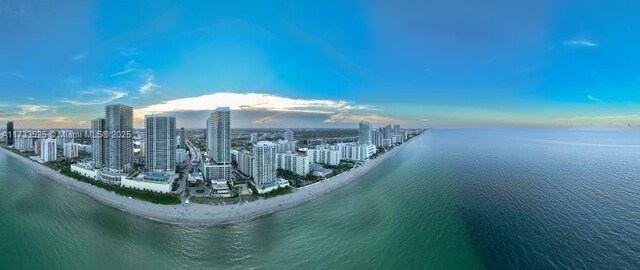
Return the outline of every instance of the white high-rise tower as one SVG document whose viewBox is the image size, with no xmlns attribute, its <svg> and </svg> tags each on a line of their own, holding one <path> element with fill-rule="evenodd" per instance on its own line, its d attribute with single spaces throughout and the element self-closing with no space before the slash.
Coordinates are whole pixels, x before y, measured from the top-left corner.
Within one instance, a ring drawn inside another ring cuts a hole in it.
<svg viewBox="0 0 640 270">
<path fill-rule="evenodd" d="M 275 144 L 271 142 L 265 141 L 260 141 L 254 146 L 253 151 L 254 164 L 253 169 L 253 173 L 254 183 L 259 186 L 271 183 L 277 180 L 277 148 Z"/>
<path fill-rule="evenodd" d="M 210 170 L 205 170 L 205 177 L 209 179 L 213 179 L 226 181 L 230 181 L 231 156 L 230 141 L 230 107 L 217 107 L 207 120 L 207 152 L 210 159 L 205 166 L 209 166 Z"/>
<path fill-rule="evenodd" d="M 149 171 L 160 171 L 171 172 L 175 171 L 176 163 L 176 120 L 174 116 L 168 116 L 146 115 L 145 118 L 145 147 L 146 169 Z"/>
</svg>

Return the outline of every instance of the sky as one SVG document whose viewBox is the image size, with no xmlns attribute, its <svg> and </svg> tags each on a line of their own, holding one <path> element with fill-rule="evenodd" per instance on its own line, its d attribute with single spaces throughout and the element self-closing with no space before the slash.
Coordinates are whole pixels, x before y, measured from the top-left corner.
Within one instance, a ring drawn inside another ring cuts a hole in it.
<svg viewBox="0 0 640 270">
<path fill-rule="evenodd" d="M 134 107 L 136 126 L 140 127 L 146 113 L 176 114 L 179 126 L 203 128 L 208 114 L 218 106 L 232 107 L 232 127 L 354 127 L 363 119 L 378 125 L 396 123 L 409 127 L 533 126 L 573 126 L 591 125 L 614 126 L 640 125 L 640 21 L 638 1 L 548 1 L 472 0 L 422 1 L 133 1 L 1 0 L 0 5 L 0 124 L 14 120 L 16 127 L 37 128 L 89 127 L 91 119 L 102 117 L 106 104 L 125 104 Z"/>
</svg>

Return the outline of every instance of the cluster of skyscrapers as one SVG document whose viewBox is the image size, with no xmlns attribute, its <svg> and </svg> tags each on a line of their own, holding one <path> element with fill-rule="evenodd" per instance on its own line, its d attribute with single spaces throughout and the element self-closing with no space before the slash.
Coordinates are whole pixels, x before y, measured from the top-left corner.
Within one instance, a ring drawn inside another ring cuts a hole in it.
<svg viewBox="0 0 640 270">
<path fill-rule="evenodd" d="M 275 141 L 258 141 L 258 133 L 252 133 L 250 139 L 252 146 L 250 151 L 231 150 L 231 136 L 230 132 L 231 112 L 229 107 L 219 107 L 214 110 L 207 119 L 205 132 L 207 157 L 202 164 L 202 175 L 204 179 L 221 185 L 231 180 L 232 161 L 236 163 L 239 171 L 252 178 L 256 187 L 263 190 L 288 185 L 287 181 L 277 178 L 278 169 L 286 170 L 298 175 L 304 176 L 310 173 L 310 166 L 314 163 L 338 166 L 342 160 L 365 161 L 375 154 L 378 147 L 388 147 L 406 140 L 406 135 L 400 129 L 400 125 L 388 125 L 373 130 L 371 123 L 365 121 L 359 122 L 358 137 L 348 142 L 326 143 L 317 144 L 306 150 L 306 154 L 299 154 L 293 131 L 287 130 L 282 133 L 282 139 Z M 105 182 L 146 189 L 154 189 L 148 184 L 139 185 L 134 182 L 139 180 L 160 179 L 158 175 L 174 174 L 178 162 L 185 162 L 187 158 L 186 150 L 187 146 L 185 128 L 177 129 L 175 115 L 145 115 L 144 122 L 143 142 L 140 146 L 144 162 L 143 176 L 138 179 L 131 179 L 126 175 L 134 170 L 134 147 L 133 108 L 122 104 L 106 105 L 104 117 L 92 120 L 91 125 L 91 140 L 92 144 L 89 148 L 73 143 L 73 136 L 68 136 L 67 131 L 61 131 L 57 139 L 46 138 L 31 146 L 37 149 L 43 161 L 51 161 L 56 159 L 57 146 L 64 145 L 63 150 L 64 156 L 70 158 L 77 157 L 80 149 L 92 152 L 92 162 L 87 166 L 80 164 L 72 165 L 71 170 Z M 13 122 L 7 122 L 7 143 L 11 145 L 16 144 Z M 166 191 L 166 184 L 161 190 Z"/>
<path fill-rule="evenodd" d="M 371 124 L 367 122 L 362 122 L 364 123 L 360 123 L 360 140 L 366 140 L 369 144 L 373 144 L 377 147 L 389 147 L 395 144 L 399 143 L 403 143 L 408 137 L 409 133 L 401 130 L 399 125 L 388 125 L 375 129 L 371 129 Z"/>
</svg>

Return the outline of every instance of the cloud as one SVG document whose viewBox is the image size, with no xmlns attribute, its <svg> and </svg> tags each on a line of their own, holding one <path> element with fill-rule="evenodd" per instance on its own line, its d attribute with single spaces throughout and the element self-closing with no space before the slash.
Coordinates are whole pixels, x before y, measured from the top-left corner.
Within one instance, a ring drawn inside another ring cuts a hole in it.
<svg viewBox="0 0 640 270">
<path fill-rule="evenodd" d="M 135 61 L 131 60 L 124 66 L 125 69 L 111 74 L 112 77 L 115 77 L 123 75 L 136 71 L 135 67 L 137 63 Z"/>
<path fill-rule="evenodd" d="M 592 41 L 586 40 L 568 40 L 563 42 L 564 46 L 570 47 L 574 47 L 591 48 L 598 47 L 598 44 Z"/>
<path fill-rule="evenodd" d="M 134 69 L 127 69 L 117 72 L 111 74 L 112 77 L 115 77 L 127 74 L 132 72 L 136 70 Z"/>
<path fill-rule="evenodd" d="M 76 92 L 80 98 L 85 100 L 75 100 L 65 99 L 60 101 L 67 103 L 74 105 L 96 105 L 105 104 L 110 102 L 127 96 L 128 93 L 119 89 L 112 89 L 106 88 L 104 89 L 95 89 L 84 91 Z"/>
<path fill-rule="evenodd" d="M 127 57 L 131 57 L 140 54 L 140 50 L 137 48 L 127 48 L 115 47 L 117 48 L 113 48 L 118 51 L 121 55 Z"/>
<path fill-rule="evenodd" d="M 364 110 L 373 110 L 373 106 L 354 104 L 350 102 L 339 100 L 305 99 L 297 99 L 268 94 L 258 93 L 236 93 L 222 92 L 194 97 L 184 98 L 166 101 L 162 103 L 152 105 L 136 110 L 142 113 L 160 113 L 173 112 L 196 111 L 211 111 L 218 107 L 229 107 L 233 110 L 254 111 L 293 112 L 319 114 L 333 114 L 342 111 L 353 110 L 357 109 Z"/>
<path fill-rule="evenodd" d="M 585 120 L 583 121 L 605 120 L 623 120 L 625 121 L 635 119 L 640 119 L 640 115 L 596 115 L 594 116 L 579 116 L 564 118 L 560 118 L 557 120 L 564 121 L 580 121 Z"/>
<path fill-rule="evenodd" d="M 18 105 L 17 107 L 21 110 L 17 113 L 23 115 L 27 114 L 40 112 L 47 111 L 53 108 L 54 107 L 43 105 Z"/>
<path fill-rule="evenodd" d="M 139 88 L 139 92 L 142 94 L 146 94 L 149 93 L 158 88 L 160 88 L 160 85 L 154 83 L 154 75 L 152 74 L 150 74 L 147 78 L 145 83 Z"/>
<path fill-rule="evenodd" d="M 76 55 L 71 59 L 74 61 L 80 61 L 86 58 L 87 56 L 87 54 L 81 53 Z"/>
<path fill-rule="evenodd" d="M 279 124 L 280 122 L 280 121 L 270 116 L 268 116 L 266 117 L 260 118 L 253 121 L 252 122 L 253 124 L 260 125 L 268 125 Z"/>
<path fill-rule="evenodd" d="M 73 120 L 71 120 L 66 117 L 62 117 L 58 116 L 59 117 L 54 117 L 49 120 L 52 122 L 60 125 L 71 125 L 82 126 L 82 125 L 87 123 L 87 121 Z"/>
<path fill-rule="evenodd" d="M 21 73 L 17 72 L 5 72 L 6 75 L 12 76 L 22 80 L 26 82 L 32 83 L 33 85 L 34 81 L 32 80 L 27 76 Z"/>
<path fill-rule="evenodd" d="M 28 78 L 20 73 L 16 72 L 5 72 L 5 74 L 9 75 L 25 80 Z"/>
<path fill-rule="evenodd" d="M 588 99 L 592 101 L 594 101 L 599 103 L 603 103 L 604 101 L 595 97 L 591 95 L 588 95 L 587 98 Z"/>
<path fill-rule="evenodd" d="M 374 114 L 368 115 L 360 115 L 352 114 L 344 112 L 340 112 L 332 115 L 327 119 L 322 122 L 325 123 L 357 123 L 362 121 L 366 121 L 374 123 L 383 124 L 387 124 L 395 122 L 398 122 L 398 120 L 388 117 L 378 115 Z"/>
</svg>

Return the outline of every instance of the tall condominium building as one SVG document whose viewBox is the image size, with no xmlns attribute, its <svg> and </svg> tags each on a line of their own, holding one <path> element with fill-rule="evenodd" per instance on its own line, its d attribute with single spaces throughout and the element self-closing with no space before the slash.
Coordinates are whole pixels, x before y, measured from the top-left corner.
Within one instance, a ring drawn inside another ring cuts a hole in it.
<svg viewBox="0 0 640 270">
<path fill-rule="evenodd" d="M 13 122 L 9 122 L 8 121 L 6 130 L 7 134 L 7 144 L 9 145 L 13 145 L 14 143 L 15 138 L 14 127 Z"/>
<path fill-rule="evenodd" d="M 401 134 L 400 129 L 400 125 L 396 124 L 395 124 L 393 126 L 393 133 L 396 135 Z"/>
<path fill-rule="evenodd" d="M 36 139 L 34 142 L 34 150 L 33 150 L 35 155 L 41 155 L 42 144 L 42 140 L 40 139 Z"/>
<path fill-rule="evenodd" d="M 388 147 L 392 145 L 394 136 L 393 129 L 391 125 L 388 125 L 382 128 L 383 138 L 383 146 Z"/>
<path fill-rule="evenodd" d="M 277 168 L 289 171 L 302 176 L 309 174 L 310 170 L 310 164 L 308 156 L 293 154 L 277 154 Z"/>
<path fill-rule="evenodd" d="M 254 182 L 257 186 L 261 186 L 267 184 L 275 182 L 277 179 L 277 150 L 276 145 L 270 142 L 266 141 L 261 141 L 256 144 L 253 149 L 253 156 L 254 160 L 253 173 Z"/>
<path fill-rule="evenodd" d="M 315 149 L 307 149 L 307 155 L 309 159 L 309 162 L 313 163 L 317 163 L 329 165 L 339 165 L 341 157 L 340 150 L 336 149 L 320 148 Z"/>
<path fill-rule="evenodd" d="M 396 124 L 394 125 L 393 126 L 393 137 L 392 139 L 393 143 L 402 143 L 403 141 L 402 133 L 400 127 L 400 125 Z"/>
<path fill-rule="evenodd" d="M 145 115 L 145 148 L 146 170 L 155 172 L 159 171 L 168 172 L 174 172 L 176 165 L 176 120 L 174 116 Z"/>
<path fill-rule="evenodd" d="M 252 153 L 251 153 L 247 151 L 235 151 L 236 155 L 235 160 L 237 164 L 238 170 L 244 174 L 250 177 L 253 175 L 253 171 L 254 159 Z"/>
<path fill-rule="evenodd" d="M 371 136 L 372 130 L 371 124 L 369 122 L 363 121 L 359 123 L 359 143 L 362 144 L 372 144 Z"/>
<path fill-rule="evenodd" d="M 382 130 L 379 128 L 372 131 L 371 136 L 372 144 L 376 146 L 377 147 L 383 147 L 384 139 Z"/>
<path fill-rule="evenodd" d="M 230 163 L 230 109 L 227 107 L 218 107 L 210 116 L 207 122 L 207 149 L 210 158 L 211 158 L 217 163 L 224 163 L 222 164 Z"/>
<path fill-rule="evenodd" d="M 277 153 L 296 153 L 297 151 L 297 141 L 291 140 L 279 140 L 275 143 L 277 148 Z"/>
<path fill-rule="evenodd" d="M 294 140 L 293 131 L 289 130 L 287 130 L 283 132 L 283 139 L 285 140 L 292 141 Z"/>
<path fill-rule="evenodd" d="M 106 138 L 105 134 L 106 128 L 106 120 L 103 118 L 100 118 L 92 120 L 92 130 L 91 134 L 92 148 L 92 158 L 94 163 L 95 168 L 103 168 L 106 164 L 106 150 L 105 152 L 106 144 Z"/>
<path fill-rule="evenodd" d="M 180 130 L 179 136 L 180 138 L 180 148 L 185 149 L 187 149 L 186 142 L 186 133 L 184 128 L 183 126 Z"/>
<path fill-rule="evenodd" d="M 188 157 L 187 152 L 185 149 L 177 149 L 176 152 L 176 163 L 179 164 L 183 164 L 186 162 L 187 162 Z"/>
<path fill-rule="evenodd" d="M 49 138 L 41 141 L 41 158 L 43 162 L 46 162 L 55 161 L 57 157 L 57 143 L 55 139 Z"/>
<path fill-rule="evenodd" d="M 21 135 L 21 133 L 25 132 L 25 130 L 22 130 L 16 134 L 19 136 L 15 136 L 13 144 L 14 148 L 14 149 L 22 151 L 33 151 L 34 149 L 34 139 L 28 136 Z"/>
<path fill-rule="evenodd" d="M 78 157 L 80 146 L 80 144 L 74 143 L 66 143 L 64 144 L 63 145 L 63 156 L 67 158 L 74 158 Z"/>
<path fill-rule="evenodd" d="M 207 121 L 207 149 L 209 160 L 203 164 L 203 170 L 206 180 L 229 181 L 230 179 L 231 158 L 230 153 L 230 109 L 227 107 L 218 107 L 210 116 Z"/>
<path fill-rule="evenodd" d="M 376 147 L 371 144 L 347 143 L 337 143 L 339 144 L 332 145 L 327 148 L 340 151 L 340 159 L 352 160 L 357 161 L 363 161 L 369 159 L 372 155 L 376 153 Z"/>
<path fill-rule="evenodd" d="M 58 130 L 57 132 L 56 130 L 56 135 L 57 145 L 62 146 L 63 146 L 68 143 L 72 143 L 74 142 L 75 134 L 73 131 L 69 130 Z"/>
<path fill-rule="evenodd" d="M 114 105 L 106 105 L 105 112 L 106 130 L 108 134 L 108 138 L 106 140 L 106 166 L 109 170 L 119 172 L 127 172 L 131 170 L 133 166 L 133 111 L 132 107 L 120 104 Z"/>
<path fill-rule="evenodd" d="M 250 137 L 250 141 L 251 143 L 255 143 L 258 142 L 258 133 L 251 133 Z"/>
</svg>

